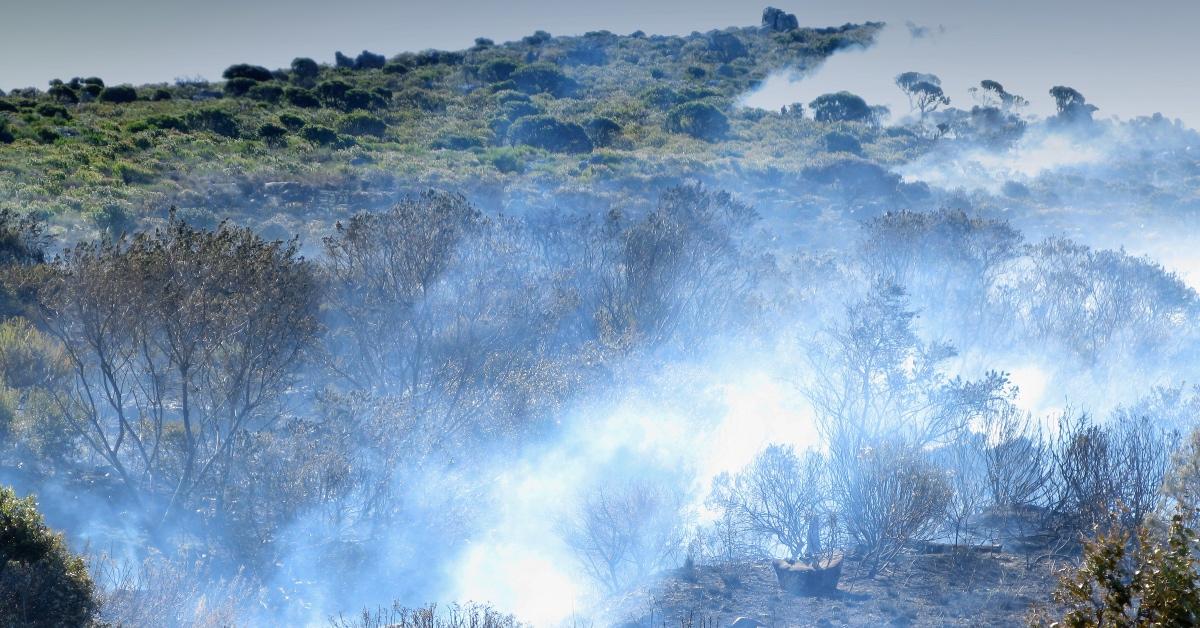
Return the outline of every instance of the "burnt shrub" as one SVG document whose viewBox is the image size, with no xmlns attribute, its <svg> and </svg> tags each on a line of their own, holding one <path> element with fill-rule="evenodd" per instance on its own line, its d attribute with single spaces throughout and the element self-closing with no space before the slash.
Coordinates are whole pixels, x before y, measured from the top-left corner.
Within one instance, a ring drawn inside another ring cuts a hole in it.
<svg viewBox="0 0 1200 628">
<path fill-rule="evenodd" d="M 729 123 L 727 117 L 713 105 L 702 102 L 688 102 L 674 107 L 668 112 L 664 125 L 665 130 L 672 133 L 685 134 L 695 138 L 707 141 L 713 141 L 721 139 L 729 131 Z"/>
<path fill-rule="evenodd" d="M 508 131 L 509 143 L 516 145 L 526 145 L 554 152 L 575 153 L 586 153 L 591 151 L 593 146 L 584 129 L 577 124 L 561 121 L 549 115 L 536 115 L 521 118 L 515 121 Z"/>
<path fill-rule="evenodd" d="M 119 85 L 105 88 L 99 92 L 98 99 L 102 102 L 121 104 L 128 103 L 136 101 L 138 96 L 135 88 L 129 85 Z"/>
<path fill-rule="evenodd" d="M 228 67 L 223 73 L 222 77 L 227 80 L 239 79 L 243 78 L 258 82 L 271 81 L 273 78 L 271 71 L 264 67 L 255 65 L 245 64 L 236 64 Z"/>
</svg>

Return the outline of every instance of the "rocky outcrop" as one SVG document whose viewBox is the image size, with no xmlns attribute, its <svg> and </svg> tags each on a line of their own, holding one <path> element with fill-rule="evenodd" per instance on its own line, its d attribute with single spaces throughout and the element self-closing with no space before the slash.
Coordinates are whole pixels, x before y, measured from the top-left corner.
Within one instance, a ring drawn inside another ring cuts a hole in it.
<svg viewBox="0 0 1200 628">
<path fill-rule="evenodd" d="M 773 7 L 768 7 L 763 11 L 762 20 L 762 26 L 763 30 L 771 32 L 785 32 L 798 29 L 799 25 L 796 16 Z"/>
</svg>

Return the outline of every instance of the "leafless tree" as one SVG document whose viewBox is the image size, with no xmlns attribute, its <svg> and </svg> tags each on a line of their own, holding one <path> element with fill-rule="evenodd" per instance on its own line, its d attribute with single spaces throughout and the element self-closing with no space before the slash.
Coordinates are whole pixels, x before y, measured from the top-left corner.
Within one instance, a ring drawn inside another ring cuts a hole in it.
<svg viewBox="0 0 1200 628">
<path fill-rule="evenodd" d="M 585 572 L 610 592 L 620 592 L 659 570 L 678 564 L 684 550 L 685 532 L 685 499 L 683 493 L 666 483 L 642 479 L 615 486 L 600 487 L 587 492 L 573 515 L 562 522 L 563 537 Z"/>
<path fill-rule="evenodd" d="M 750 538 L 750 545 L 777 544 L 785 549 L 791 561 L 802 557 L 817 558 L 832 547 L 822 547 L 822 527 L 826 525 L 830 508 L 829 482 L 823 457 L 811 451 L 799 456 L 790 446 L 771 445 L 756 457 L 748 467 L 734 476 L 724 474 L 715 480 L 709 502 L 738 523 Z"/>
</svg>

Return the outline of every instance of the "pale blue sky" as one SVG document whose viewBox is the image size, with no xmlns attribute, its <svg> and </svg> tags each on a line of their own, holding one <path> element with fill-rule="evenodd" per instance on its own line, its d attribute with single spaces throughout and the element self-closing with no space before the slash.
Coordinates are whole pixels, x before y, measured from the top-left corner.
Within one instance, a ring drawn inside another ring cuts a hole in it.
<svg viewBox="0 0 1200 628">
<path fill-rule="evenodd" d="M 48 79 L 97 74 L 111 83 L 169 81 L 182 76 L 217 78 L 224 67 L 240 61 L 278 67 L 301 55 L 329 61 L 336 49 L 352 54 L 364 49 L 387 54 L 429 48 L 462 49 L 479 36 L 509 41 L 540 29 L 563 35 L 605 28 L 617 32 L 684 33 L 727 26 L 757 24 L 763 5 L 742 0 L 521 0 L 506 2 L 471 0 L 412 1 L 218 0 L 191 2 L 175 0 L 0 0 L 5 29 L 0 40 L 0 88 L 46 85 Z M 899 33 L 907 20 L 946 30 L 932 42 L 893 39 L 888 48 L 846 64 L 840 74 L 797 84 L 796 100 L 810 100 L 813 90 L 843 84 L 877 101 L 896 98 L 886 76 L 896 66 L 940 74 L 956 103 L 966 102 L 965 87 L 989 77 L 1034 101 L 1036 112 L 1048 107 L 1047 88 L 1060 82 L 1078 88 L 1107 115 L 1130 116 L 1158 111 L 1200 127 L 1200 83 L 1193 68 L 1200 58 L 1200 39 L 1193 34 L 1200 22 L 1200 2 L 1193 0 L 910 0 L 777 0 L 775 4 L 797 15 L 802 25 L 823 26 L 871 19 L 889 21 Z"/>
</svg>

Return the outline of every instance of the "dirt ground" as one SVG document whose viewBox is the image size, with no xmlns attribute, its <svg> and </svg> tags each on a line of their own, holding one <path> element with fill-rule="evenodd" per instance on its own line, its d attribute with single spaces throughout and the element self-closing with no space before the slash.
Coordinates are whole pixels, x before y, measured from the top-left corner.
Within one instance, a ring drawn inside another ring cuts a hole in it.
<svg viewBox="0 0 1200 628">
<path fill-rule="evenodd" d="M 837 593 L 821 597 L 793 595 L 780 589 L 770 561 L 764 561 L 697 567 L 690 572 L 676 571 L 659 583 L 613 602 L 607 615 L 616 619 L 611 625 L 623 628 L 647 627 L 726 628 L 742 617 L 768 627 L 835 626 L 1012 626 L 1026 624 L 1031 607 L 1046 604 L 1057 580 L 1055 573 L 1062 565 L 1024 555 L 975 553 L 957 557 L 945 554 L 903 556 L 890 570 L 870 579 L 855 561 L 848 559 Z M 754 622 L 744 621 L 739 626 L 754 626 Z"/>
</svg>

